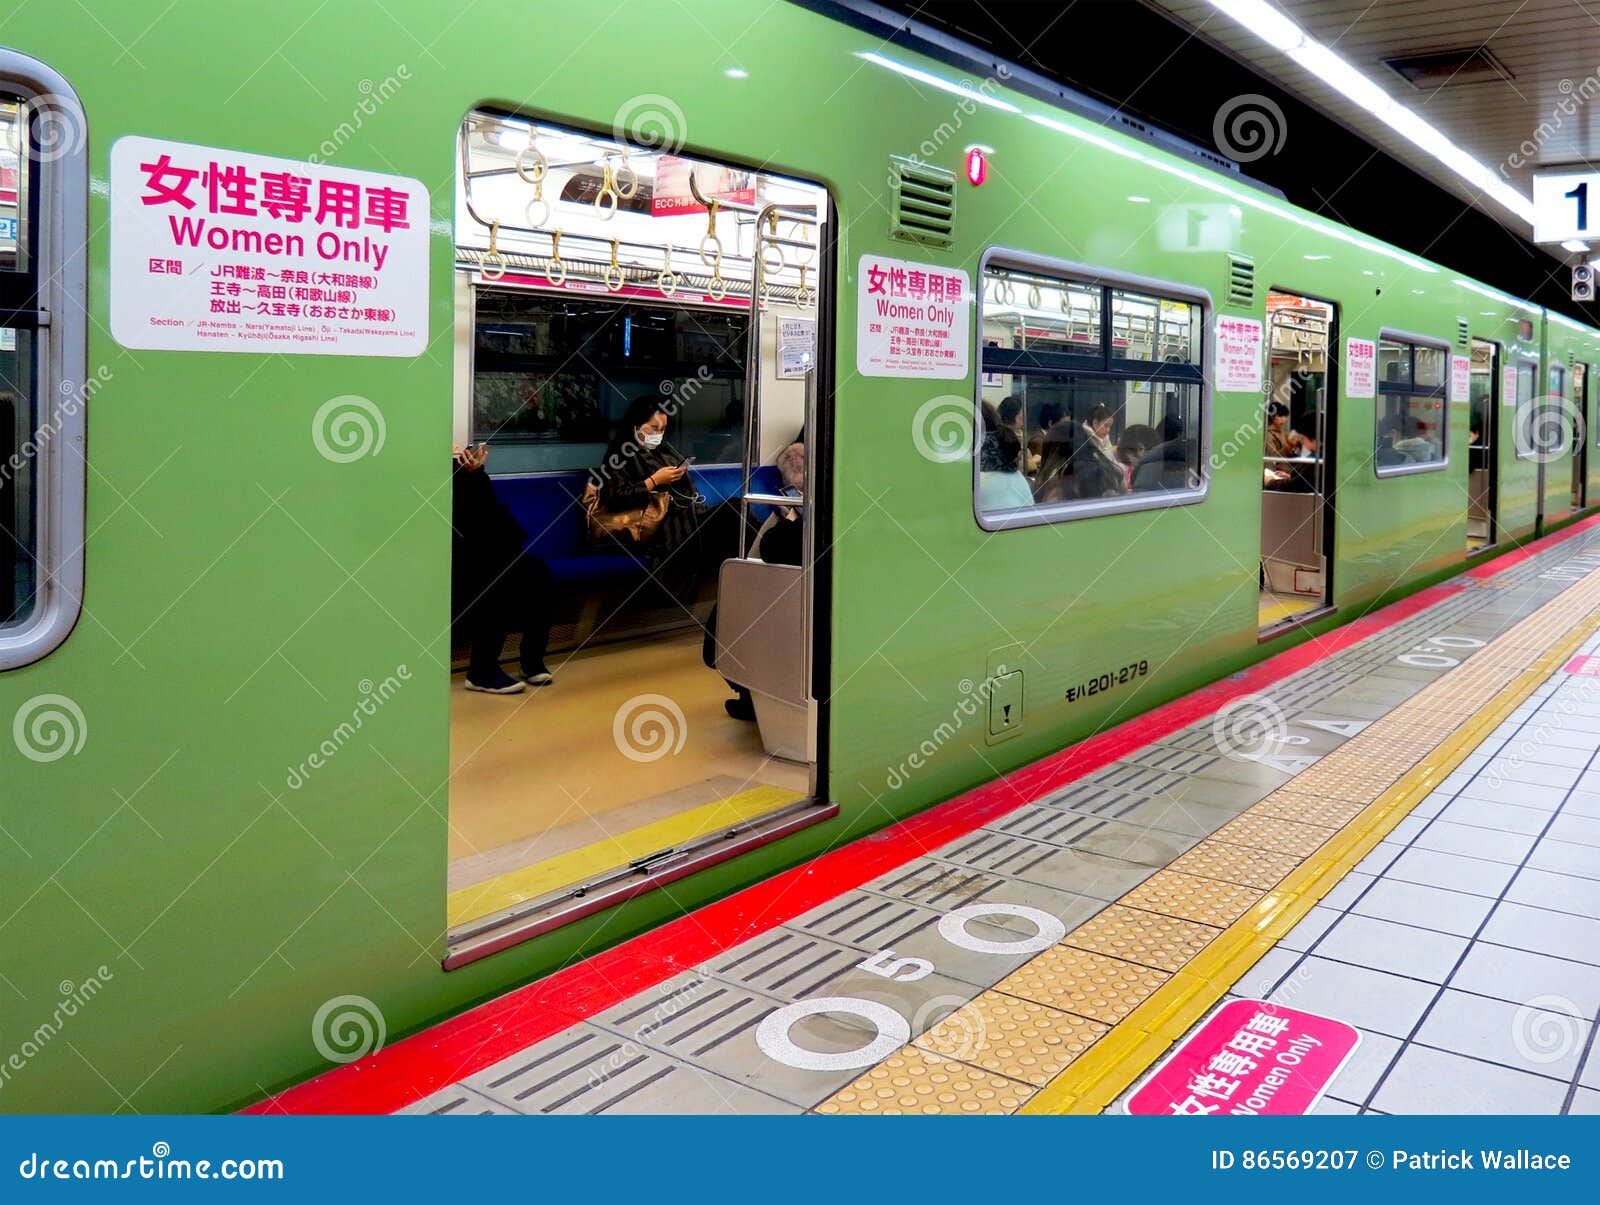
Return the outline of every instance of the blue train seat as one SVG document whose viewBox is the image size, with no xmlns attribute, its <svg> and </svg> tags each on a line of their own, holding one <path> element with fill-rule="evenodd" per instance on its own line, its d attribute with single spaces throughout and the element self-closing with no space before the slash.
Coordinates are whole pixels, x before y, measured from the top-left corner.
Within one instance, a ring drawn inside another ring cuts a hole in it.
<svg viewBox="0 0 1600 1205">
<path fill-rule="evenodd" d="M 544 559 L 557 581 L 584 584 L 645 574 L 643 562 L 623 553 L 593 549 L 587 539 L 580 501 L 588 474 L 580 472 L 498 476 L 492 479 L 497 496 L 506 504 L 531 537 L 526 549 Z M 742 469 L 735 465 L 691 469 L 691 477 L 701 494 L 713 505 L 738 495 Z M 782 484 L 776 466 L 761 466 L 753 476 L 753 489 L 768 493 L 779 492 Z M 752 518 L 758 524 L 766 519 L 769 507 L 752 507 Z"/>
</svg>

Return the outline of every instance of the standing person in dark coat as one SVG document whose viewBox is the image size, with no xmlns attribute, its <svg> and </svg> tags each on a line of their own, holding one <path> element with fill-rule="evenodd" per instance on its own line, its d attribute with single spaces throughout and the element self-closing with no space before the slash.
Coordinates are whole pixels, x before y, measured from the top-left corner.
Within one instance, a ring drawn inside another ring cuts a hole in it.
<svg viewBox="0 0 1600 1205">
<path fill-rule="evenodd" d="M 523 550 L 529 537 L 519 522 L 495 494 L 484 465 L 488 454 L 486 445 L 455 449 L 452 468 L 453 517 L 452 572 L 452 614 L 469 638 L 471 647 L 466 690 L 509 695 L 522 692 L 526 684 L 544 686 L 554 680 L 544 661 L 549 634 L 553 579 L 543 560 Z M 509 633 L 521 631 L 520 677 L 512 678 L 501 666 L 501 656 Z"/>
</svg>

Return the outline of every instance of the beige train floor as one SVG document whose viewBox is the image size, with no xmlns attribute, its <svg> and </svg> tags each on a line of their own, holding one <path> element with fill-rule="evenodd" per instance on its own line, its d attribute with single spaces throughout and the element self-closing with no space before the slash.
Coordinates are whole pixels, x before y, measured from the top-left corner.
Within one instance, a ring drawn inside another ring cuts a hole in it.
<svg viewBox="0 0 1600 1205">
<path fill-rule="evenodd" d="M 463 674 L 453 675 L 451 701 L 450 860 L 452 889 L 599 841 L 754 786 L 773 785 L 804 793 L 809 787 L 807 767 L 766 756 L 755 725 L 730 719 L 722 706 L 731 693 L 722 679 L 702 663 L 700 634 L 696 631 L 623 646 L 610 646 L 552 659 L 555 684 L 510 697 L 465 691 Z M 618 713 L 643 695 L 661 695 L 682 712 L 684 741 L 679 753 L 646 763 L 626 757 L 612 733 Z"/>
</svg>

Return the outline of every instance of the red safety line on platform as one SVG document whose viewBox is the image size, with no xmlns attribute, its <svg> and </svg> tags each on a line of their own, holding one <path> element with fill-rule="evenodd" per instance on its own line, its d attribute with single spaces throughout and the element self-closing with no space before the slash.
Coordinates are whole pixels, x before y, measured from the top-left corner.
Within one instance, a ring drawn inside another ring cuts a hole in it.
<svg viewBox="0 0 1600 1205">
<path fill-rule="evenodd" d="M 332 1070 L 248 1108 L 246 1113 L 388 1113 L 402 1108 L 759 935 L 1219 710 L 1231 701 L 1256 692 L 1459 593 L 1465 586 L 1443 583 L 1428 588 L 997 779 L 659 927 L 540 980 L 522 986 L 350 1064 Z M 1491 577 L 1600 522 L 1599 514 L 1466 572 L 1475 579 Z"/>
</svg>

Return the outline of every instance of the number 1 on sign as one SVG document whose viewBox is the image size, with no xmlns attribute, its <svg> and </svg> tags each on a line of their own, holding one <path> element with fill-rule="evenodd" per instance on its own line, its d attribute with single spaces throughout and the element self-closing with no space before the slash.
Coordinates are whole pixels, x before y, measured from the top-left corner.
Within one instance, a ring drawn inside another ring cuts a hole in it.
<svg viewBox="0 0 1600 1205">
<path fill-rule="evenodd" d="M 1576 204 L 1577 214 L 1577 226 L 1579 230 L 1588 230 L 1587 209 L 1587 201 L 1588 183 L 1584 181 L 1579 183 L 1572 189 L 1564 194 L 1564 197 L 1574 200 Z"/>
</svg>

